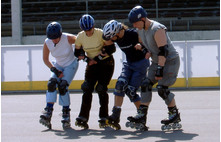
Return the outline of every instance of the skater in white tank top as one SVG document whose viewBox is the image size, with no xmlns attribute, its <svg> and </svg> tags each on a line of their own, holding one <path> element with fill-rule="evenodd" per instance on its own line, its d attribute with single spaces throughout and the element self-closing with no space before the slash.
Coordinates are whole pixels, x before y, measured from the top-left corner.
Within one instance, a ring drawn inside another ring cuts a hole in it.
<svg viewBox="0 0 221 142">
<path fill-rule="evenodd" d="M 62 32 L 62 28 L 59 22 L 52 22 L 47 26 L 47 30 L 46 31 L 47 37 L 45 40 L 43 50 L 43 60 L 46 66 L 50 69 L 51 73 L 51 76 L 48 82 L 48 89 L 46 95 L 46 103 L 45 112 L 40 117 L 40 123 L 44 125 L 48 128 L 51 129 L 51 119 L 53 110 L 53 106 L 54 104 L 57 100 L 57 90 L 56 90 L 58 87 L 59 99 L 59 105 L 61 105 L 63 109 L 62 110 L 62 118 L 61 122 L 62 122 L 64 128 L 70 127 L 70 98 L 69 94 L 68 87 L 71 83 L 75 75 L 78 68 L 78 63 L 77 59 L 74 55 L 74 52 L 72 44 L 76 43 L 75 42 L 76 36 L 71 34 L 65 33 Z M 54 63 L 49 60 L 49 54 L 51 54 L 55 59 Z"/>
</svg>

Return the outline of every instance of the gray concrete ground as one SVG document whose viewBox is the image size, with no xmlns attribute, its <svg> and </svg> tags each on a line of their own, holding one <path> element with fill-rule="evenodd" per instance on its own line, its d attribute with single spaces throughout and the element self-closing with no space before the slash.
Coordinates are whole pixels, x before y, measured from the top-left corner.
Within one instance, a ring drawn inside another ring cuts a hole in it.
<svg viewBox="0 0 221 142">
<path fill-rule="evenodd" d="M 129 102 L 129 99 L 125 97 L 121 115 L 121 122 L 120 122 L 122 129 L 117 131 L 110 128 L 100 129 L 98 125 L 98 112 L 99 106 L 97 93 L 95 93 L 93 97 L 93 101 L 91 110 L 88 130 L 82 130 L 74 125 L 75 119 L 78 115 L 81 103 L 81 93 L 71 93 L 71 114 L 72 128 L 67 130 L 62 130 L 61 119 L 61 107 L 55 104 L 52 122 L 52 130 L 49 130 L 39 123 L 39 117 L 45 105 L 45 94 L 6 95 L 1 95 L 1 142 L 8 142 L 63 142 L 68 141 L 91 142 L 112 141 L 116 142 L 123 141 L 134 141 L 163 142 L 178 142 L 182 141 L 205 142 L 209 141 L 212 142 L 220 142 L 220 90 L 205 90 L 203 91 L 173 91 L 176 95 L 175 100 L 176 98 L 177 105 L 181 113 L 182 124 L 183 126 L 182 130 L 166 132 L 162 132 L 160 121 L 167 116 L 167 109 L 165 104 L 157 94 L 157 92 L 153 92 L 153 98 L 149 110 L 147 124 L 149 128 L 149 131 L 141 132 L 125 127 L 127 117 L 136 113 L 135 106 Z M 110 93 L 109 113 L 111 114 L 111 110 L 113 106 L 113 93 Z"/>
</svg>

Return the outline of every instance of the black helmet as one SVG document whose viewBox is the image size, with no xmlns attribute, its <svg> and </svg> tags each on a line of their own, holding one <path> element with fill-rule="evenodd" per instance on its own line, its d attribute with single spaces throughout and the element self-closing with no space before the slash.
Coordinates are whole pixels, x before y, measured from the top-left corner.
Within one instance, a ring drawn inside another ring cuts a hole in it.
<svg viewBox="0 0 221 142">
<path fill-rule="evenodd" d="M 61 23 L 55 22 L 51 22 L 47 27 L 46 31 L 47 37 L 47 38 L 52 39 L 56 39 L 60 37 L 61 37 L 62 33 L 62 28 L 60 24 Z"/>
<path fill-rule="evenodd" d="M 135 6 L 130 12 L 128 15 L 128 20 L 129 18 L 130 23 L 134 23 L 141 20 L 141 18 L 146 17 L 147 17 L 147 13 L 145 9 L 141 6 Z"/>
</svg>

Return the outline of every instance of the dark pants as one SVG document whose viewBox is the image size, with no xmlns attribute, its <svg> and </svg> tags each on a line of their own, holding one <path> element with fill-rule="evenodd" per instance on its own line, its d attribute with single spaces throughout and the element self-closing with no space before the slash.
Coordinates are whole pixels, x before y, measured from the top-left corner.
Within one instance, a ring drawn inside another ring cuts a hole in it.
<svg viewBox="0 0 221 142">
<path fill-rule="evenodd" d="M 99 96 L 100 109 L 99 113 L 99 117 L 102 118 L 107 118 L 108 116 L 108 109 L 109 97 L 107 93 L 108 88 L 107 87 L 112 77 L 114 69 L 114 60 L 112 56 L 102 61 L 97 64 L 89 66 L 87 65 L 85 73 L 85 81 L 82 85 L 84 84 L 86 88 L 87 89 L 81 89 L 83 90 L 82 103 L 80 112 L 79 117 L 83 117 L 87 119 L 88 120 L 91 107 L 92 99 L 92 94 L 95 87 L 95 89 Z M 96 84 L 96 88 L 95 86 Z"/>
</svg>

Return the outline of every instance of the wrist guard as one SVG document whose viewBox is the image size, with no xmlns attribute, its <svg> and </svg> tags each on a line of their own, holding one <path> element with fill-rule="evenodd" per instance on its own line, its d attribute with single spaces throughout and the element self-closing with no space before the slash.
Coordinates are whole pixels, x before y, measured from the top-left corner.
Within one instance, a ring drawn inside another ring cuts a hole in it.
<svg viewBox="0 0 221 142">
<path fill-rule="evenodd" d="M 83 61 L 88 63 L 90 60 L 86 55 L 84 59 L 83 60 Z"/>
<path fill-rule="evenodd" d="M 102 60 L 104 60 L 102 59 L 106 56 L 102 56 L 100 53 L 99 55 L 94 57 L 93 59 L 97 62 L 100 62 Z"/>
<path fill-rule="evenodd" d="M 158 65 L 157 68 L 155 75 L 157 77 L 163 77 L 163 68 L 165 67 Z"/>
<path fill-rule="evenodd" d="M 58 78 L 62 73 L 62 72 L 58 70 L 54 67 L 51 67 L 50 69 L 52 73 L 53 71 Z"/>
<path fill-rule="evenodd" d="M 141 51 L 142 51 L 145 56 L 147 52 L 149 52 L 147 48 L 142 44 L 140 42 L 141 46 Z"/>
</svg>

